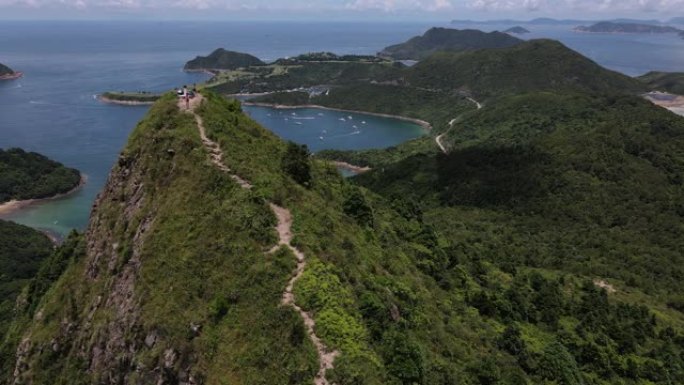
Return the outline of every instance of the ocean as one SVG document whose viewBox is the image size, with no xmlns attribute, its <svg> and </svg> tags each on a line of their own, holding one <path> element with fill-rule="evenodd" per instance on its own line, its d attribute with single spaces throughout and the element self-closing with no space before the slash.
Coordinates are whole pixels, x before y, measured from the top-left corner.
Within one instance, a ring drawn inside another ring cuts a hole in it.
<svg viewBox="0 0 684 385">
<path fill-rule="evenodd" d="M 20 80 L 0 82 L 0 148 L 19 147 L 44 154 L 86 174 L 89 182 L 79 192 L 66 198 L 37 204 L 4 217 L 63 236 L 73 228 L 81 230 L 86 226 L 91 207 L 128 135 L 149 108 L 101 104 L 94 96 L 105 91 L 160 91 L 205 80 L 207 75 L 186 73 L 181 70 L 184 63 L 198 55 L 206 55 L 218 47 L 250 53 L 266 61 L 307 52 L 329 51 L 341 54 L 372 54 L 387 46 L 422 33 L 431 26 L 452 26 L 446 23 L 383 23 L 211 22 L 161 22 L 141 21 L 129 22 L 3 21 L 0 25 L 0 62 L 26 74 Z M 249 106 L 246 111 L 264 125 L 285 138 L 308 144 L 314 152 L 324 148 L 350 149 L 386 147 L 420 135 L 422 129 L 410 123 L 364 115 L 312 110 L 284 111 Z M 647 35 L 593 35 L 572 33 L 569 27 L 535 27 L 527 38 L 548 37 L 558 39 L 606 67 L 631 75 L 638 75 L 652 70 L 684 71 L 684 40 L 674 37 Z M 289 119 L 293 112 L 299 116 L 313 119 Z"/>
</svg>

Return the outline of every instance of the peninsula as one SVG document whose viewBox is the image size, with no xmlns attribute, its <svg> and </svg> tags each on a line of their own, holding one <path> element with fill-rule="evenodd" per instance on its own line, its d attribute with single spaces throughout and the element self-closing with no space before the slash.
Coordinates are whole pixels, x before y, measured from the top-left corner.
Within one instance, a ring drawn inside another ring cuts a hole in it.
<svg viewBox="0 0 684 385">
<path fill-rule="evenodd" d="M 70 193 L 85 183 L 85 179 L 78 170 L 66 167 L 60 163 L 49 159 L 43 155 L 33 152 L 27 152 L 18 148 L 11 148 L 6 150 L 0 149 L 0 214 L 4 214 L 43 199 L 50 199 Z"/>
</svg>

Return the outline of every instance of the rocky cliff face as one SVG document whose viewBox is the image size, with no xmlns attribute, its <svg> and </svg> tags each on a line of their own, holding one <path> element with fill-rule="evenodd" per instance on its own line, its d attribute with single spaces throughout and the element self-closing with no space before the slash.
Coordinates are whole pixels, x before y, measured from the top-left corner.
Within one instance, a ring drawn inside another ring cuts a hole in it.
<svg viewBox="0 0 684 385">
<path fill-rule="evenodd" d="M 95 204 L 84 240 L 84 254 L 75 259 L 42 299 L 32 320 L 26 324 L 17 345 L 14 368 L 8 384 L 203 384 L 209 379 L 242 378 L 248 383 L 267 375 L 286 383 L 288 378 L 313 378 L 317 366 L 314 348 L 306 337 L 301 321 L 295 311 L 278 305 L 295 259 L 283 252 L 264 255 L 276 242 L 273 215 L 265 202 L 240 189 L 230 177 L 211 166 L 208 154 L 202 146 L 194 118 L 176 107 L 175 98 L 166 98 L 156 105 L 133 133 Z M 275 346 L 263 355 L 261 340 Z M 286 343 L 277 343 L 282 335 Z"/>
<path fill-rule="evenodd" d="M 154 334 L 145 331 L 141 322 L 141 297 L 137 291 L 142 262 L 141 257 L 147 233 L 153 227 L 156 216 L 154 201 L 145 186 L 144 177 L 148 169 L 143 157 L 155 154 L 121 154 L 103 190 L 96 200 L 86 236 L 86 257 L 77 265 L 73 266 L 56 289 L 68 298 L 68 303 L 60 302 L 58 310 L 47 303 L 36 313 L 34 327 L 24 337 L 18 350 L 13 382 L 17 384 L 41 383 L 39 373 L 45 371 L 43 358 L 66 358 L 65 362 L 55 364 L 85 371 L 96 376 L 99 383 L 129 383 L 133 374 L 140 383 L 163 383 L 170 377 L 178 377 L 191 384 L 191 374 L 180 375 L 169 371 L 180 357 L 172 348 L 159 358 L 155 367 L 144 367 L 135 361 L 142 348 L 153 348 L 155 341 Z M 40 335 L 46 330 L 39 330 L 40 326 L 48 323 L 57 328 L 49 330 L 49 336 Z M 169 169 L 167 177 L 173 177 L 173 169 Z M 74 278 L 77 282 L 68 282 L 69 278 Z"/>
</svg>

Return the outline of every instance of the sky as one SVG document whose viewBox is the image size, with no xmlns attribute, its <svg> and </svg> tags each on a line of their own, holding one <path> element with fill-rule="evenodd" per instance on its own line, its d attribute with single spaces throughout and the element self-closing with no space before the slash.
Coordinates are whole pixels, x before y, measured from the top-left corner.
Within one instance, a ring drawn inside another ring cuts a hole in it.
<svg viewBox="0 0 684 385">
<path fill-rule="evenodd" d="M 621 17 L 666 20 L 675 16 L 684 16 L 684 0 L 320 0 L 316 1 L 308 0 L 0 0 L 0 19 L 8 20 L 19 19 L 190 19 L 251 20 L 255 19 L 274 20 L 371 20 L 386 21 L 470 19 L 483 20 L 506 18 L 529 19 L 540 17 L 575 18 L 594 20 Z"/>
</svg>

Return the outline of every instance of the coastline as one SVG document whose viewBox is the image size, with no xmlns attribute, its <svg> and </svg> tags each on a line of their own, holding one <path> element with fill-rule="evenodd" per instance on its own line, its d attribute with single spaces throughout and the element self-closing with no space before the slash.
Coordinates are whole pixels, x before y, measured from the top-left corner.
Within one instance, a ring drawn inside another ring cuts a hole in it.
<svg viewBox="0 0 684 385">
<path fill-rule="evenodd" d="M 338 161 L 330 161 L 332 164 L 339 168 L 345 169 L 350 171 L 356 174 L 359 174 L 367 172 L 371 170 L 371 168 L 366 166 L 366 167 L 357 166 L 349 163 L 348 162 Z"/>
<path fill-rule="evenodd" d="M 324 106 L 312 104 L 300 105 L 285 105 L 266 103 L 250 102 L 242 102 L 243 105 L 251 106 L 268 107 L 278 109 L 288 109 L 311 108 L 334 111 L 368 115 L 395 119 L 410 122 L 419 125 L 427 132 L 431 132 L 432 126 L 429 122 L 418 119 L 403 116 L 355 110 L 351 110 Z"/>
<path fill-rule="evenodd" d="M 12 200 L 0 204 L 0 219 L 5 215 L 10 214 L 37 203 L 55 200 L 66 197 L 75 193 L 83 187 L 87 182 L 87 176 L 81 173 L 81 177 L 79 182 L 77 186 L 67 192 L 58 194 L 50 197 L 44 198 L 40 198 L 24 200 Z"/>
<path fill-rule="evenodd" d="M 644 98 L 654 104 L 660 107 L 665 108 L 676 114 L 684 116 L 684 96 L 680 95 L 657 91 L 649 93 L 643 95 Z"/>
<path fill-rule="evenodd" d="M 184 73 L 185 72 L 192 73 L 204 73 L 208 75 L 215 76 L 222 71 L 217 69 L 216 70 L 208 69 L 189 69 L 183 68 Z"/>
<path fill-rule="evenodd" d="M 0 80 L 15 80 L 20 78 L 23 77 L 23 72 L 15 72 L 11 74 L 1 75 L 0 76 Z"/>
<path fill-rule="evenodd" d="M 97 95 L 97 100 L 104 103 L 121 105 L 132 106 L 151 105 L 155 103 L 155 101 L 150 101 L 146 102 L 140 101 L 129 101 L 112 99 L 105 97 L 102 95 Z"/>
</svg>

